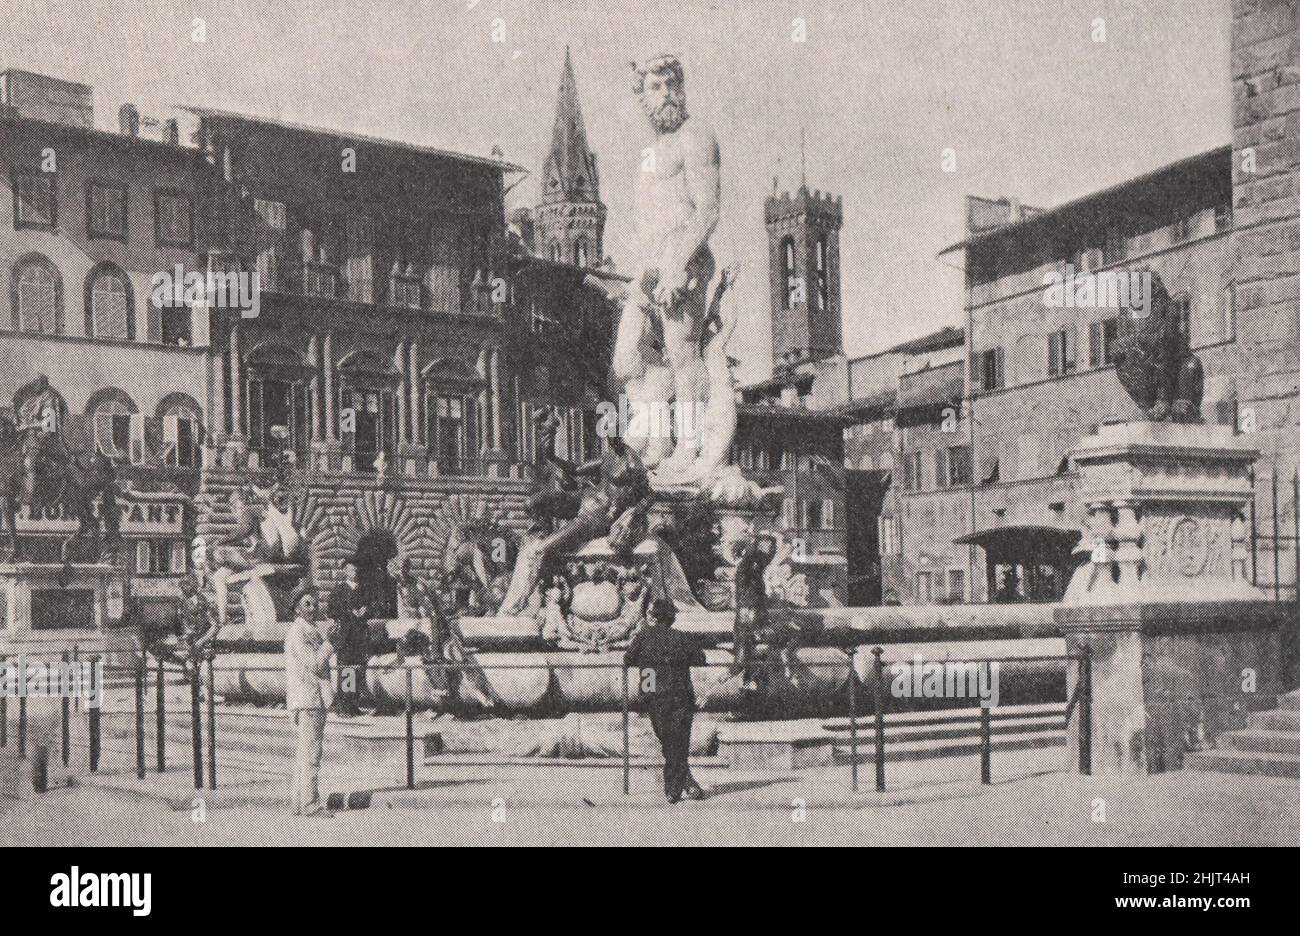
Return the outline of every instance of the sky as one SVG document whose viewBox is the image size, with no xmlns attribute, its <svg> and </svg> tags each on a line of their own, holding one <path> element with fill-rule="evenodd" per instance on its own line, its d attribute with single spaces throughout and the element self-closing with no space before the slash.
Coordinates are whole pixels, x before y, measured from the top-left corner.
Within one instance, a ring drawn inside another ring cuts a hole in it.
<svg viewBox="0 0 1300 936">
<path fill-rule="evenodd" d="M 771 370 L 767 254 L 762 205 L 777 178 L 783 191 L 800 185 L 802 131 L 807 185 L 844 196 L 841 258 L 845 343 L 849 355 L 867 354 L 964 319 L 960 254 L 937 258 L 942 248 L 962 239 L 965 195 L 1018 197 L 1025 204 L 1050 206 L 1230 141 L 1229 0 L 676 0 L 661 4 L 630 0 L 320 0 L 274 6 L 261 0 L 81 0 L 0 0 L 0 67 L 26 68 L 94 85 L 97 125 L 115 130 L 118 105 L 131 100 L 146 114 L 165 116 L 174 105 L 204 105 L 485 155 L 495 146 L 531 173 L 508 194 L 507 208 L 536 203 L 541 164 L 549 145 L 565 44 L 570 44 L 589 140 L 600 161 L 602 199 L 609 208 L 605 247 L 619 268 L 631 267 L 632 179 L 651 132 L 631 92 L 629 62 L 672 51 L 686 64 L 688 111 L 714 128 L 722 151 L 722 218 L 712 244 L 720 264 L 736 263 L 743 322 L 730 346 L 743 380 L 761 379 Z M 955 172 L 944 172 L 944 150 L 955 153 Z M 203 20 L 205 42 L 195 42 L 196 18 Z"/>
</svg>

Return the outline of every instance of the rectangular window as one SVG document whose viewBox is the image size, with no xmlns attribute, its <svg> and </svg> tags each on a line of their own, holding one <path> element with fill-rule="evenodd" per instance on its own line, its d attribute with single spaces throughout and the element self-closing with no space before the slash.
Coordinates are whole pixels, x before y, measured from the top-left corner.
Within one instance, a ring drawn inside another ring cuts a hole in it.
<svg viewBox="0 0 1300 936">
<path fill-rule="evenodd" d="M 15 207 L 15 229 L 34 229 L 52 231 L 57 227 L 56 180 L 55 173 L 29 172 L 15 173 L 13 184 Z"/>
<path fill-rule="evenodd" d="M 822 501 L 821 508 L 821 529 L 826 530 L 831 530 L 835 529 L 835 501 L 827 499 Z"/>
<path fill-rule="evenodd" d="M 899 518 L 892 516 L 881 516 L 878 521 L 878 526 L 880 546 L 880 552 L 882 556 L 901 555 L 901 539 Z"/>
<path fill-rule="evenodd" d="M 947 573 L 947 600 L 951 603 L 963 603 L 967 600 L 966 595 L 966 575 L 965 570 L 957 569 L 950 569 Z"/>
<path fill-rule="evenodd" d="M 782 502 L 782 521 L 784 530 L 795 529 L 797 525 L 796 512 L 796 504 L 794 500 L 786 497 Z"/>
<path fill-rule="evenodd" d="M 1049 336 L 1049 355 L 1048 372 L 1050 377 L 1059 377 L 1070 373 L 1075 369 L 1074 350 L 1074 343 L 1072 329 L 1067 328 L 1058 331 Z"/>
<path fill-rule="evenodd" d="M 1095 368 L 1111 365 L 1114 361 L 1113 354 L 1114 346 L 1118 336 L 1118 318 L 1114 318 L 1103 321 L 1091 323 L 1089 338 L 1089 362 L 1091 367 Z"/>
<path fill-rule="evenodd" d="M 370 303 L 374 302 L 374 268 L 373 226 L 370 217 L 350 214 L 345 220 L 345 242 L 346 257 L 345 276 L 349 298 L 357 302 Z"/>
<path fill-rule="evenodd" d="M 934 457 L 934 468 L 935 486 L 939 488 L 944 488 L 948 486 L 949 480 L 949 467 L 948 450 L 943 448 L 935 450 Z"/>
<path fill-rule="evenodd" d="M 811 501 L 805 501 L 801 504 L 803 516 L 802 528 L 808 530 L 821 529 L 823 525 L 822 501 L 818 500 Z"/>
<path fill-rule="evenodd" d="M 1184 242 L 1191 238 L 1193 227 L 1193 220 L 1191 216 L 1181 218 L 1174 222 L 1170 227 L 1170 241 L 1175 244 Z"/>
<path fill-rule="evenodd" d="M 1230 202 L 1219 205 L 1215 207 L 1215 226 L 1216 232 L 1221 233 L 1230 229 L 1233 225 L 1233 204 Z"/>
<path fill-rule="evenodd" d="M 124 187 L 92 182 L 87 186 L 87 235 L 93 238 L 111 238 L 125 240 L 127 236 L 127 192 Z"/>
<path fill-rule="evenodd" d="M 138 540 L 136 552 L 136 573 L 143 575 L 184 575 L 188 570 L 188 552 L 184 540 L 156 539 Z"/>
<path fill-rule="evenodd" d="M 948 448 L 948 481 L 950 486 L 971 484 L 973 475 L 971 450 L 969 445 L 958 445 Z"/>
<path fill-rule="evenodd" d="M 918 572 L 915 576 L 915 599 L 917 604 L 925 605 L 933 603 L 934 599 L 933 574 L 929 572 Z"/>
<path fill-rule="evenodd" d="M 301 454 L 307 451 L 310 435 L 310 418 L 307 397 L 308 389 L 305 383 L 263 379 L 259 377 L 248 380 L 248 403 L 249 445 L 266 456 L 287 449 Z M 277 427 L 287 433 L 283 439 L 276 438 Z"/>
<path fill-rule="evenodd" d="M 986 392 L 997 390 L 1004 387 L 1004 357 L 1002 348 L 994 348 L 977 353 L 973 368 L 976 379 L 976 385 Z"/>
<path fill-rule="evenodd" d="M 261 287 L 270 291 L 278 291 L 283 289 L 283 265 L 285 254 L 283 240 L 287 227 L 287 209 L 285 204 L 281 202 L 254 199 L 254 212 L 260 220 L 263 228 L 257 232 L 263 245 L 257 256 L 257 270 Z"/>
<path fill-rule="evenodd" d="M 393 392 L 386 390 L 345 387 L 341 393 L 343 410 L 351 409 L 354 417 L 354 431 L 350 434 L 351 447 L 356 459 L 356 470 L 361 471 L 377 470 L 376 461 L 382 452 L 385 462 L 390 462 L 395 446 L 394 434 L 396 401 Z"/>
<path fill-rule="evenodd" d="M 160 307 L 161 331 L 161 342 L 166 345 L 181 347 L 188 347 L 192 345 L 193 335 L 193 315 L 190 307 L 183 304 L 167 304 Z"/>
<path fill-rule="evenodd" d="M 190 247 L 194 242 L 192 202 L 184 193 L 160 191 L 155 194 L 155 215 L 156 239 L 159 246 Z"/>
<path fill-rule="evenodd" d="M 465 397 L 436 395 L 428 400 L 427 410 L 429 417 L 428 438 L 441 474 L 459 474 L 465 471 L 465 460 L 469 447 L 467 421 L 469 407 Z"/>
<path fill-rule="evenodd" d="M 925 485 L 923 474 L 923 459 L 920 450 L 904 454 L 904 491 L 922 491 Z"/>
<path fill-rule="evenodd" d="M 1222 340 L 1227 342 L 1236 340 L 1237 324 L 1235 301 L 1235 285 L 1230 283 L 1222 290 L 1221 297 Z"/>
</svg>

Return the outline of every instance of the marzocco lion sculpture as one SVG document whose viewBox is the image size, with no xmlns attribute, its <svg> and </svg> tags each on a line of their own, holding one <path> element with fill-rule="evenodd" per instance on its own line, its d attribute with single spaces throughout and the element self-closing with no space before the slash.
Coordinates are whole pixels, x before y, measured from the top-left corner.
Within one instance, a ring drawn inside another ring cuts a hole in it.
<svg viewBox="0 0 1300 936">
<path fill-rule="evenodd" d="M 1204 380 L 1201 362 L 1190 350 L 1188 339 L 1173 302 L 1157 273 L 1150 272 L 1151 292 L 1148 316 L 1138 317 L 1129 310 L 1120 315 L 1114 355 L 1118 378 L 1126 391 L 1152 421 L 1202 422 L 1200 408 L 1203 395 Z"/>
</svg>

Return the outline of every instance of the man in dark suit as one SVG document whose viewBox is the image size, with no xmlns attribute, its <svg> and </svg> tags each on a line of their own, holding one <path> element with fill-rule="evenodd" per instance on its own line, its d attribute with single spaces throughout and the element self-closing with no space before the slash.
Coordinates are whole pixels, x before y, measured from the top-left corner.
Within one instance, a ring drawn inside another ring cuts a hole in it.
<svg viewBox="0 0 1300 936">
<path fill-rule="evenodd" d="M 636 670 L 641 693 L 648 698 L 648 711 L 653 729 L 661 745 L 664 761 L 664 789 L 670 803 L 677 803 L 683 796 L 695 800 L 704 799 L 704 792 L 689 771 L 689 756 L 695 700 L 690 667 L 706 665 L 704 651 L 689 635 L 671 629 L 676 617 L 676 608 L 670 600 L 659 598 L 651 605 L 648 624 L 638 632 L 625 652 L 625 665 Z"/>
<path fill-rule="evenodd" d="M 354 558 L 345 562 L 345 580 L 330 593 L 328 614 L 339 626 L 340 642 L 336 649 L 336 656 L 340 669 L 340 684 L 335 703 L 335 713 L 342 717 L 354 717 L 361 714 L 360 700 L 365 681 L 365 669 L 369 654 L 369 632 L 367 624 L 368 608 L 360 588 L 358 564 Z"/>
</svg>

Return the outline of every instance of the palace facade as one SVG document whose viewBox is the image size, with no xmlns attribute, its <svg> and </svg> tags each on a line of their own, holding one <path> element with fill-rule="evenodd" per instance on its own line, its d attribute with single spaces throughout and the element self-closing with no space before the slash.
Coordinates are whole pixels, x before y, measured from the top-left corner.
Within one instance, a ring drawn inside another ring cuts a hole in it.
<svg viewBox="0 0 1300 936">
<path fill-rule="evenodd" d="M 269 484 L 277 467 L 292 464 L 299 522 L 312 542 L 311 574 L 322 589 L 340 576 L 343 559 L 360 554 L 373 582 L 383 582 L 386 560 L 400 554 L 425 572 L 439 567 L 449 543 L 473 518 L 506 530 L 521 528 L 538 448 L 531 414 L 540 405 L 559 409 L 564 422 L 558 451 L 575 459 L 592 450 L 616 310 L 583 281 L 614 276 L 599 264 L 603 210 L 587 251 L 550 260 L 534 256 L 505 222 L 504 191 L 522 170 L 497 156 L 478 157 L 199 107 L 175 121 L 157 122 L 124 105 L 118 133 L 96 129 L 89 87 L 11 71 L 0 78 L 0 183 L 11 190 L 0 202 L 0 288 L 10 305 L 0 316 L 0 398 L 5 404 L 41 374 L 62 398 L 81 436 L 116 460 L 129 495 L 152 507 L 126 514 L 134 595 L 144 602 L 170 599 L 188 567 L 193 536 L 215 543 L 235 529 L 228 496 L 238 487 Z M 567 131 L 578 108 L 570 64 L 565 63 L 556 146 L 545 165 L 569 165 L 579 144 Z M 19 528 L 54 544 L 67 519 L 20 518 Z M 183 278 L 198 273 L 209 286 L 198 295 L 156 289 L 158 275 Z M 539 208 L 554 215 L 558 200 L 549 194 Z"/>
</svg>

